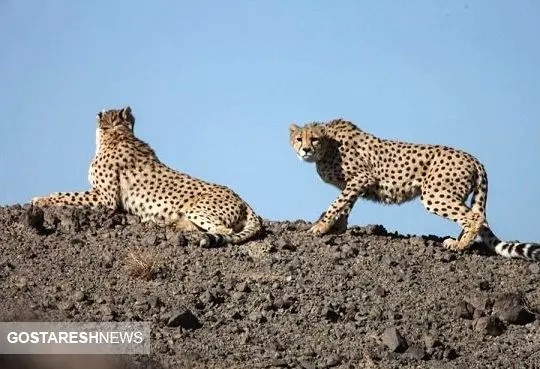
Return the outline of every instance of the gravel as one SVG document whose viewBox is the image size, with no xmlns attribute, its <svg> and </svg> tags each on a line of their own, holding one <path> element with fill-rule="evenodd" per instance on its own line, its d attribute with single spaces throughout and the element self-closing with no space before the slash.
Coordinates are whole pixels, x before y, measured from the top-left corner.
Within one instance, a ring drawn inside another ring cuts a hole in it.
<svg viewBox="0 0 540 369">
<path fill-rule="evenodd" d="M 446 250 L 438 237 L 389 233 L 380 225 L 352 226 L 345 233 L 315 237 L 307 232 L 311 224 L 303 221 L 264 221 L 266 236 L 243 245 L 204 249 L 198 246 L 197 235 L 140 223 L 136 217 L 110 213 L 104 209 L 37 208 L 15 205 L 0 208 L 0 292 L 3 297 L 3 320 L 80 321 L 149 321 L 152 325 L 152 352 L 150 356 L 80 358 L 76 357 L 0 357 L 0 368 L 55 368 L 305 368 L 532 368 L 540 362 L 540 294 L 537 287 L 540 281 L 539 264 L 493 256 L 479 244 L 462 254 Z"/>
</svg>

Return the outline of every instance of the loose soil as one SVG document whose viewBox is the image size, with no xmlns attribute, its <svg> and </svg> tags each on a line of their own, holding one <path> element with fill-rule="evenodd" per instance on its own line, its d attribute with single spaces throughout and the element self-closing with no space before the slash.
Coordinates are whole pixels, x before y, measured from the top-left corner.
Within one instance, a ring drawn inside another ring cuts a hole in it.
<svg viewBox="0 0 540 369">
<path fill-rule="evenodd" d="M 0 356 L 0 368 L 11 368 L 392 368 L 540 368 L 540 319 L 539 264 L 492 255 L 479 244 L 462 254 L 443 249 L 440 238 L 432 236 L 407 236 L 387 232 L 382 226 L 351 227 L 344 233 L 316 237 L 308 233 L 309 223 L 302 221 L 265 222 L 265 236 L 242 245 L 205 249 L 197 247 L 197 234 L 186 234 L 140 222 L 133 216 L 109 213 L 105 209 L 37 208 L 15 205 L 0 208 L 0 289 L 3 321 L 149 321 L 152 325 L 151 356 L 16 356 Z"/>
</svg>

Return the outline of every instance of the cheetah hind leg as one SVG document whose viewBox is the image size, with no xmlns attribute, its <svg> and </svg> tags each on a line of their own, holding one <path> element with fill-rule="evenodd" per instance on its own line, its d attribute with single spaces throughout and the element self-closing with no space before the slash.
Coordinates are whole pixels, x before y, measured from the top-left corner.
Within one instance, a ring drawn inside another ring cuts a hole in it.
<svg viewBox="0 0 540 369">
<path fill-rule="evenodd" d="M 174 222 L 173 225 L 177 230 L 191 232 L 200 230 L 194 223 L 187 219 L 182 218 Z"/>
<path fill-rule="evenodd" d="M 437 207 L 429 206 L 424 200 L 424 204 L 427 210 L 440 216 L 454 221 L 462 227 L 462 231 L 458 239 L 448 238 L 443 241 L 443 247 L 453 250 L 460 251 L 466 250 L 473 242 L 482 228 L 485 221 L 484 216 L 469 209 L 465 204 L 458 200 L 441 202 Z"/>
</svg>

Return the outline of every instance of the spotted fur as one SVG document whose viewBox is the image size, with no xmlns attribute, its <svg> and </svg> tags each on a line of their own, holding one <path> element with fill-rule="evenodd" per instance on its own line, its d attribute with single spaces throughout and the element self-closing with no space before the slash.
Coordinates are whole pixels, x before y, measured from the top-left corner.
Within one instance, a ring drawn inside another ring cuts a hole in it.
<svg viewBox="0 0 540 369">
<path fill-rule="evenodd" d="M 262 229 L 261 219 L 237 194 L 225 186 L 209 183 L 172 169 L 160 161 L 152 148 L 134 135 L 134 127 L 135 119 L 129 107 L 101 112 L 97 116 L 98 126 L 96 136 L 96 153 L 89 170 L 90 191 L 59 193 L 33 199 L 32 203 L 37 206 L 58 205 L 96 206 L 103 205 L 113 210 L 121 209 L 141 217 L 142 221 L 151 221 L 164 226 L 172 226 L 184 230 L 201 230 L 205 231 L 201 239 L 201 246 L 208 247 L 226 243 L 241 243 L 256 236 Z"/>
<path fill-rule="evenodd" d="M 503 242 L 494 235 L 486 220 L 486 207 L 488 187 L 487 175 L 483 165 L 473 156 L 465 152 L 441 145 L 416 144 L 382 139 L 361 130 L 351 122 L 339 119 L 324 123 L 311 123 L 302 127 L 292 124 L 290 128 L 290 143 L 301 160 L 316 163 L 317 172 L 324 181 L 340 189 L 341 193 L 310 230 L 317 235 L 327 233 L 333 228 L 347 227 L 347 218 L 357 199 L 361 198 L 387 204 L 400 204 L 419 197 L 428 211 L 458 223 L 463 229 L 458 239 L 447 238 L 444 242 L 445 247 L 456 250 L 466 250 L 478 235 L 496 252 L 506 257 L 540 260 L 540 244 Z M 472 192 L 471 204 L 467 206 L 466 201 Z"/>
</svg>

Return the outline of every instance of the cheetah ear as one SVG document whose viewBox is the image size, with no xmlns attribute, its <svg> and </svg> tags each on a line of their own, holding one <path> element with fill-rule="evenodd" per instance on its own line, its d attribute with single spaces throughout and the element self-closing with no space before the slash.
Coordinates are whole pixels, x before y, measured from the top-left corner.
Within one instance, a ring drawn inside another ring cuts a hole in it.
<svg viewBox="0 0 540 369">
<path fill-rule="evenodd" d="M 98 121 L 101 120 L 101 119 L 103 116 L 105 112 L 105 109 L 102 109 L 97 115 L 97 119 Z"/>
<path fill-rule="evenodd" d="M 291 123 L 289 127 L 289 130 L 291 133 L 296 131 L 300 129 L 300 127 L 293 123 Z"/>
<path fill-rule="evenodd" d="M 121 111 L 121 115 L 123 119 L 128 119 L 131 115 L 131 113 L 132 111 L 130 106 L 127 106 Z"/>
</svg>

